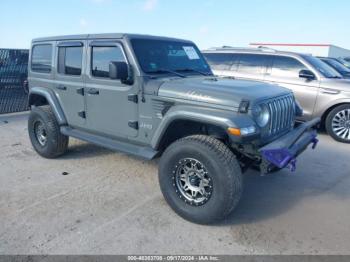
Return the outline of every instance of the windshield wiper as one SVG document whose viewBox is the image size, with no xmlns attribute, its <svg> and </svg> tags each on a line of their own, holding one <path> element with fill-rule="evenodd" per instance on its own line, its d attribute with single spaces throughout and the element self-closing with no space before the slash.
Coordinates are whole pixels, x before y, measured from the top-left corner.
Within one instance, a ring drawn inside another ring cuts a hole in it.
<svg viewBox="0 0 350 262">
<path fill-rule="evenodd" d="M 186 68 L 182 69 L 178 69 L 175 71 L 180 72 L 196 72 L 202 75 L 207 76 L 211 75 L 210 73 L 202 72 L 202 71 L 190 68 Z"/>
<path fill-rule="evenodd" d="M 180 77 L 185 78 L 186 76 L 175 71 L 174 71 L 167 69 L 156 69 L 158 70 L 147 71 L 146 73 L 150 74 L 153 73 L 157 74 L 161 73 L 159 74 L 164 73 L 170 73 Z"/>
</svg>

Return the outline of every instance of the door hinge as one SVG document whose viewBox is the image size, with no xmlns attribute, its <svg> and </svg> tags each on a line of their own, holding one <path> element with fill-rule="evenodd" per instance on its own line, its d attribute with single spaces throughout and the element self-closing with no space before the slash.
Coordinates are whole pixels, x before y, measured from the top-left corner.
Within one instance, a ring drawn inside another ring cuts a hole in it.
<svg viewBox="0 0 350 262">
<path fill-rule="evenodd" d="M 83 96 L 84 96 L 84 88 L 80 88 L 76 90 L 77 94 L 79 94 Z"/>
<path fill-rule="evenodd" d="M 78 111 L 78 116 L 85 119 L 86 118 L 86 114 L 85 111 L 80 111 L 79 113 Z"/>
<path fill-rule="evenodd" d="M 128 126 L 134 129 L 138 130 L 139 129 L 138 122 L 139 121 L 129 121 L 128 124 Z"/>
<path fill-rule="evenodd" d="M 133 103 L 138 103 L 138 95 L 136 94 L 129 94 L 128 97 L 128 101 L 135 102 Z"/>
</svg>

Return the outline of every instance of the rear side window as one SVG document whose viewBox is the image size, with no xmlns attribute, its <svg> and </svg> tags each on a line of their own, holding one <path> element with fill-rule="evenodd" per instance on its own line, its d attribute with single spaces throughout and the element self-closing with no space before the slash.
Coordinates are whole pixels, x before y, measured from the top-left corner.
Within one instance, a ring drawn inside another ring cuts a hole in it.
<svg viewBox="0 0 350 262">
<path fill-rule="evenodd" d="M 95 46 L 97 47 L 92 47 L 92 64 L 91 62 L 92 68 L 92 75 L 96 77 L 100 77 L 109 78 L 109 63 L 112 61 L 125 61 L 125 58 L 123 54 L 122 50 L 119 46 L 107 47 L 99 47 Z"/>
<path fill-rule="evenodd" d="M 34 45 L 32 49 L 31 68 L 32 71 L 36 72 L 45 73 L 49 73 L 51 72 L 52 56 L 52 45 L 48 44 L 45 44 L 41 45 Z"/>
<path fill-rule="evenodd" d="M 238 72 L 242 73 L 257 74 L 264 74 L 266 71 L 267 65 L 269 60 L 269 56 L 263 55 L 243 54 L 241 54 L 239 63 L 238 68 Z"/>
<path fill-rule="evenodd" d="M 299 78 L 299 73 L 301 70 L 308 69 L 303 64 L 294 58 L 290 57 L 282 56 L 275 56 L 273 62 L 271 73 L 272 76 L 281 77 L 286 77 Z"/>
<path fill-rule="evenodd" d="M 58 72 L 62 74 L 71 75 L 81 75 L 82 67 L 82 61 L 83 47 L 59 47 L 58 56 Z"/>
<path fill-rule="evenodd" d="M 231 66 L 233 63 L 233 56 L 232 54 L 224 53 L 206 53 L 202 54 L 204 55 L 207 61 L 211 67 L 212 68 L 215 70 L 230 70 Z"/>
</svg>

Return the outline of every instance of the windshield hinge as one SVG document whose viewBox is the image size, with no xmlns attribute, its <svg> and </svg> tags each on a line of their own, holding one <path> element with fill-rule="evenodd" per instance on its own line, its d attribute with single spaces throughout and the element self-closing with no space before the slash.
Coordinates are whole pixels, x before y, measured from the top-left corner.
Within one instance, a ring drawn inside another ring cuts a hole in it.
<svg viewBox="0 0 350 262">
<path fill-rule="evenodd" d="M 128 101 L 135 102 L 133 103 L 138 103 L 138 95 L 136 94 L 129 94 L 128 97 Z"/>
</svg>

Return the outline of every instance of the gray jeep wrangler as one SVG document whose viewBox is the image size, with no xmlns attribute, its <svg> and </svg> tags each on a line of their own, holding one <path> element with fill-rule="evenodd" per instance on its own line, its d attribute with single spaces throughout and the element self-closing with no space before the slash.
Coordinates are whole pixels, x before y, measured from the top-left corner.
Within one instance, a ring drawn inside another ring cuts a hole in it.
<svg viewBox="0 0 350 262">
<path fill-rule="evenodd" d="M 207 224 L 223 219 L 233 211 L 240 199 L 243 187 L 242 173 L 251 166 L 259 167 L 264 174 L 287 167 L 295 169 L 296 157 L 311 144 L 315 146 L 317 142 L 315 127 L 321 120 L 315 119 L 295 127 L 295 116 L 303 113 L 290 91 L 281 87 L 255 82 L 221 79 L 215 77 L 196 45 L 190 41 L 161 37 L 125 34 L 98 34 L 42 38 L 33 40 L 30 55 L 29 79 L 31 112 L 28 122 L 28 132 L 34 149 L 43 157 L 56 158 L 67 151 L 69 137 L 73 137 L 111 149 L 147 159 L 151 159 L 161 156 L 159 167 L 159 179 L 161 190 L 167 202 L 181 216 L 196 223 Z"/>
</svg>

